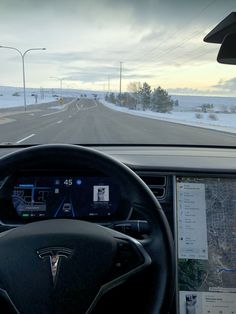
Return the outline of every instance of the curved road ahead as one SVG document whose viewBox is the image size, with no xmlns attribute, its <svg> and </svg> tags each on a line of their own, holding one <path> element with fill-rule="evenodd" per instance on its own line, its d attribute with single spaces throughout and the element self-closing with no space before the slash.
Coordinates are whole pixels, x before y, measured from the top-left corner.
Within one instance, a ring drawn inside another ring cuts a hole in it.
<svg viewBox="0 0 236 314">
<path fill-rule="evenodd" d="M 44 143 L 67 143 L 90 144 L 167 144 L 222 145 L 236 145 L 236 135 L 228 133 L 200 128 L 135 116 L 110 109 L 101 104 L 97 101 L 89 99 L 83 99 L 79 100 L 67 100 L 68 104 L 64 106 L 61 110 L 56 109 L 51 104 L 30 106 L 26 113 L 13 111 L 13 109 L 3 112 L 0 118 L 0 144 L 6 143 L 19 144 Z"/>
</svg>

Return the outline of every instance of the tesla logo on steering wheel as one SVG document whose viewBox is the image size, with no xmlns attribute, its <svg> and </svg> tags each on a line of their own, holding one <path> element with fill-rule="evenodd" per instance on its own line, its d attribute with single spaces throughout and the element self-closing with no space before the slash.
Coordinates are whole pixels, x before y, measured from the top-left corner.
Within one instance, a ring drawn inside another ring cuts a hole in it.
<svg viewBox="0 0 236 314">
<path fill-rule="evenodd" d="M 60 247 L 51 247 L 47 248 L 39 249 L 37 252 L 38 256 L 42 259 L 44 259 L 49 258 L 51 269 L 53 284 L 55 287 L 55 284 L 59 268 L 60 264 L 61 258 L 69 259 L 72 255 L 73 254 L 73 250 L 68 248 Z"/>
</svg>

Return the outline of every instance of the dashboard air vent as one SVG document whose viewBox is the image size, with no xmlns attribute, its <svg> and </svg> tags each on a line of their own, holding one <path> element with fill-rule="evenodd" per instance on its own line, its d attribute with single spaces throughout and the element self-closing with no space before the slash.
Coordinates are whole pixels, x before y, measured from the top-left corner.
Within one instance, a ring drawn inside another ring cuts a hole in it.
<svg viewBox="0 0 236 314">
<path fill-rule="evenodd" d="M 160 175 L 155 173 L 137 172 L 137 173 L 140 177 L 149 187 L 158 200 L 160 200 L 164 199 L 166 195 L 167 177 L 163 175 Z"/>
</svg>

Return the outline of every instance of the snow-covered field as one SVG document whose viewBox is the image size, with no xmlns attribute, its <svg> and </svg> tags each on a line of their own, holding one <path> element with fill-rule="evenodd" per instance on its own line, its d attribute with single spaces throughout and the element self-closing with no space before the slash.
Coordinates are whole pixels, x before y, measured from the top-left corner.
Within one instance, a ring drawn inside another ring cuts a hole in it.
<svg viewBox="0 0 236 314">
<path fill-rule="evenodd" d="M 0 108 L 4 108 L 21 107 L 24 105 L 23 89 L 22 88 L 14 87 L 0 87 Z M 31 105 L 39 103 L 44 103 L 56 101 L 54 97 L 52 97 L 52 93 L 46 92 L 45 91 L 40 93 L 40 89 L 27 89 L 26 92 L 26 101 L 27 105 Z M 32 95 L 37 95 L 37 103 L 36 101 L 36 97 Z"/>
<path fill-rule="evenodd" d="M 102 100 L 102 103 L 107 107 L 114 110 L 138 116 L 154 119 L 167 121 L 179 123 L 187 125 L 190 125 L 198 127 L 202 127 L 211 129 L 215 129 L 227 132 L 236 133 L 236 113 L 220 113 L 214 114 L 217 120 L 213 120 L 209 117 L 210 113 L 201 113 L 202 117 L 201 119 L 198 119 L 195 112 L 191 111 L 179 112 L 181 111 L 173 111 L 170 113 L 161 113 L 149 111 L 133 110 L 127 109 L 129 108 L 120 107 Z"/>
<path fill-rule="evenodd" d="M 0 108 L 7 108 L 18 107 L 23 106 L 24 102 L 24 99 L 22 95 L 21 96 L 3 95 L 5 96 L 0 96 Z M 34 105 L 32 104 L 42 103 L 46 103 L 50 102 L 55 101 L 55 98 L 53 98 L 50 96 L 44 96 L 44 98 L 42 98 L 38 97 L 37 102 L 37 103 L 36 102 L 35 97 L 30 95 L 27 95 L 26 101 L 27 105 Z"/>
<path fill-rule="evenodd" d="M 179 107 L 175 109 L 178 111 L 189 111 L 200 107 L 201 105 L 206 104 L 213 104 L 215 110 L 221 110 L 226 107 L 227 107 L 229 110 L 231 106 L 236 106 L 236 98 L 234 97 L 213 96 L 202 96 L 196 95 L 198 96 L 182 95 L 171 95 L 172 99 L 174 100 L 178 100 L 179 104 Z"/>
<path fill-rule="evenodd" d="M 84 91 L 69 89 L 62 89 L 62 91 L 59 89 L 48 89 L 30 88 L 26 88 L 26 99 L 27 105 L 31 105 L 52 102 L 56 101 L 61 94 L 63 98 L 64 97 L 70 97 L 77 98 L 81 96 L 81 94 L 85 94 L 91 98 L 93 93 L 104 96 L 104 93 L 91 91 Z M 4 108 L 21 107 L 24 105 L 23 93 L 23 89 L 18 87 L 12 87 L 0 86 L 0 108 Z M 35 96 L 35 93 L 37 96 L 37 104 Z M 13 94 L 17 94 L 17 96 L 13 96 Z"/>
</svg>

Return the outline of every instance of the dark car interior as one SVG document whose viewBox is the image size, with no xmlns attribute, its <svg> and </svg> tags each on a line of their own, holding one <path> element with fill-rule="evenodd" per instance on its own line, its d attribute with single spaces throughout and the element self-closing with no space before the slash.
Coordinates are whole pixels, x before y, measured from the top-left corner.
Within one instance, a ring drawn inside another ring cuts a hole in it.
<svg viewBox="0 0 236 314">
<path fill-rule="evenodd" d="M 180 216 L 181 197 L 186 202 L 194 202 L 194 198 L 202 196 L 194 194 L 194 186 L 205 185 L 229 196 L 236 183 L 234 175 L 236 154 L 233 148 L 169 147 L 104 147 L 89 148 L 66 145 L 43 145 L 27 148 L 1 149 L 5 156 L 1 158 L 1 231 L 2 250 L 1 269 L 1 295 L 7 306 L 13 304 L 19 313 L 75 313 L 75 307 L 77 312 L 98 313 L 159 313 L 176 313 L 176 290 L 185 284 L 191 286 L 193 279 L 188 283 L 181 269 L 176 273 L 178 260 L 182 262 L 173 246 L 173 239 L 179 243 L 179 231 L 175 223 L 180 224 Z M 65 247 L 73 250 L 73 255 L 68 261 L 62 257 L 61 265 L 57 280 L 58 289 L 52 291 L 53 285 L 47 258 L 41 260 L 36 251 L 45 247 Z M 74 209 L 59 210 L 56 216 L 54 195 L 57 188 L 63 189 L 62 196 L 71 195 Z M 93 188 L 96 185 L 110 188 L 110 201 L 93 201 Z M 195 236 L 192 234 L 192 239 L 188 238 L 181 253 L 189 262 L 199 251 L 193 242 Z M 75 191 L 81 188 L 80 181 L 85 182 L 88 195 L 80 211 L 75 211 L 77 201 Z M 22 200 L 22 191 L 32 191 L 32 185 L 39 195 L 46 191 L 47 210 L 43 199 L 39 204 L 32 202 L 32 196 L 39 201 L 39 196 L 25 193 Z M 235 229 L 235 211 L 231 210 L 230 214 L 231 220 L 224 220 L 230 230 Z M 204 229 L 190 220 L 187 214 L 185 223 L 190 223 L 199 237 Z M 102 213 L 98 209 L 101 204 L 106 205 Z M 23 301 L 26 296 L 30 296 L 31 302 Z M 86 201 L 93 203 L 93 208 L 87 206 Z M 193 219 L 202 219 L 196 214 Z M 196 284 L 202 280 L 200 274 Z M 79 292 L 74 299 L 75 289 Z M 181 188 L 187 191 L 182 195 Z M 223 219 L 229 219 L 228 213 Z M 44 293 L 37 293 L 40 288 Z"/>
</svg>

